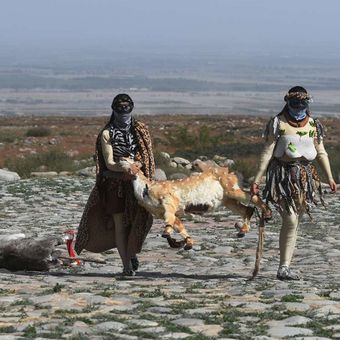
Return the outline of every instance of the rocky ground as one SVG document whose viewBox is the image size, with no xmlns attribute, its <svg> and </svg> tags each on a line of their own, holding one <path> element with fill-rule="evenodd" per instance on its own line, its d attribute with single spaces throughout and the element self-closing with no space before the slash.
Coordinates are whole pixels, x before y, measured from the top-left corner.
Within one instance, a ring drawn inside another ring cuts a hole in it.
<svg viewBox="0 0 340 340">
<path fill-rule="evenodd" d="M 156 220 L 140 256 L 141 267 L 136 277 L 123 281 L 120 276 L 121 264 L 116 250 L 100 254 L 83 253 L 82 257 L 106 263 L 87 262 L 81 267 L 55 267 L 47 273 L 31 272 L 11 272 L 0 268 L 0 339 L 36 338 L 105 339 L 225 339 L 229 338 L 246 339 L 272 339 L 286 337 L 309 339 L 329 339 L 340 338 L 340 232 L 338 218 L 340 214 L 339 194 L 327 194 L 328 211 L 320 207 L 315 210 L 313 223 L 306 217 L 299 231 L 298 243 L 293 266 L 301 273 L 303 280 L 295 282 L 281 282 L 275 278 L 278 261 L 278 240 L 279 220 L 277 215 L 266 227 L 265 251 L 260 272 L 255 280 L 249 281 L 254 265 L 257 236 L 254 218 L 252 231 L 242 239 L 238 239 L 233 225 L 238 218 L 229 212 L 223 211 L 203 216 L 188 216 L 185 223 L 196 242 L 193 250 L 187 251 L 170 249 L 165 240 L 160 237 L 162 221 Z M 23 232 L 30 236 L 39 235 L 61 236 L 66 229 L 76 228 L 93 182 L 92 178 L 68 177 L 57 177 L 52 179 L 39 178 L 2 183 L 0 187 L 0 226 L 2 235 Z"/>
</svg>

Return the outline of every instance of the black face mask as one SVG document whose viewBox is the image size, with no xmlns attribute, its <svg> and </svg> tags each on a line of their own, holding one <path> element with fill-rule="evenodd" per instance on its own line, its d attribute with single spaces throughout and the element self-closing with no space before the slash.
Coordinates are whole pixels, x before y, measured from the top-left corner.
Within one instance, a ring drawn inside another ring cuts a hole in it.
<svg viewBox="0 0 340 340">
<path fill-rule="evenodd" d="M 126 94 L 119 94 L 114 98 L 111 106 L 112 110 L 116 112 L 117 113 L 121 113 L 125 114 L 127 113 L 131 113 L 134 107 L 134 104 L 130 96 Z"/>
<path fill-rule="evenodd" d="M 308 108 L 308 104 L 309 104 L 308 100 L 293 99 L 289 99 L 291 100 L 288 100 L 288 103 L 291 108 L 296 109 L 303 110 Z"/>
<path fill-rule="evenodd" d="M 126 114 L 131 113 L 133 109 L 133 105 L 130 104 L 132 103 L 117 103 L 113 108 L 115 112 L 116 112 L 120 114 Z"/>
</svg>

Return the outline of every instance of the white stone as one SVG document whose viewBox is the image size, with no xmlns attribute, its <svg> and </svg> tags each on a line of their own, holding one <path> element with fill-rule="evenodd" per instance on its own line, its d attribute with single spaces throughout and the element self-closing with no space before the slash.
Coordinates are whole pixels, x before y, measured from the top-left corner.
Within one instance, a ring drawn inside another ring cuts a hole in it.
<svg viewBox="0 0 340 340">
<path fill-rule="evenodd" d="M 31 172 L 31 177 L 49 177 L 47 178 L 58 176 L 58 173 L 54 171 L 48 171 L 44 172 Z"/>
<path fill-rule="evenodd" d="M 178 164 L 180 164 L 184 166 L 191 163 L 190 162 L 190 161 L 181 157 L 174 157 L 173 160 L 175 162 Z"/>
<path fill-rule="evenodd" d="M 92 167 L 88 167 L 80 170 L 75 173 L 79 176 L 90 177 L 95 177 L 96 175 L 96 167 L 94 166 Z"/>
<path fill-rule="evenodd" d="M 194 318 L 183 318 L 172 321 L 172 322 L 178 325 L 187 327 L 192 326 L 203 325 L 204 323 L 204 321 L 200 319 Z"/>
<path fill-rule="evenodd" d="M 286 319 L 280 321 L 285 325 L 293 326 L 296 325 L 304 325 L 313 320 L 311 319 L 306 317 L 300 316 L 293 316 Z"/>
<path fill-rule="evenodd" d="M 309 329 L 303 328 L 293 327 L 289 327 L 280 326 L 276 327 L 273 327 L 268 330 L 268 332 L 270 336 L 279 338 L 292 337 L 300 335 L 304 336 L 305 335 L 313 335 L 313 331 Z"/>
<path fill-rule="evenodd" d="M 154 179 L 157 181 L 160 181 L 167 180 L 167 177 L 165 172 L 163 172 L 165 171 L 159 168 L 156 168 L 155 171 Z"/>
<path fill-rule="evenodd" d="M 2 169 L 0 169 L 0 181 L 15 181 L 20 180 L 20 176 L 15 172 L 10 171 Z"/>
<path fill-rule="evenodd" d="M 170 180 L 173 180 L 184 179 L 188 177 L 186 174 L 182 173 L 173 173 L 175 174 L 171 174 L 169 177 Z"/>
<path fill-rule="evenodd" d="M 89 326 L 85 323 L 81 321 L 77 321 L 73 324 L 72 329 L 72 335 L 87 334 L 91 333 L 91 330 Z"/>
<path fill-rule="evenodd" d="M 130 323 L 137 326 L 142 327 L 154 327 L 158 326 L 158 323 L 154 321 L 150 320 L 138 319 L 133 319 L 129 320 L 129 324 Z"/>
<path fill-rule="evenodd" d="M 166 152 L 160 152 L 159 155 L 160 159 L 165 162 L 168 163 L 170 162 L 170 158 L 171 158 L 169 154 Z"/>
<path fill-rule="evenodd" d="M 108 321 L 96 325 L 95 327 L 100 330 L 103 331 L 120 331 L 126 328 L 127 327 L 125 324 L 118 322 L 112 321 Z"/>
</svg>

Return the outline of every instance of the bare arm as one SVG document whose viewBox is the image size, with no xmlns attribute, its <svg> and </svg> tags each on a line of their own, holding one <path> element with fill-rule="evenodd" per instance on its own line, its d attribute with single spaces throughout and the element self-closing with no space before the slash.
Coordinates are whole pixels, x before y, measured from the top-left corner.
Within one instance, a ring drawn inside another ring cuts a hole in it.
<svg viewBox="0 0 340 340">
<path fill-rule="evenodd" d="M 266 142 L 260 158 L 260 162 L 257 173 L 254 180 L 254 183 L 259 184 L 260 184 L 262 176 L 263 176 L 265 172 L 272 157 L 276 142 L 273 140 Z"/>
<path fill-rule="evenodd" d="M 317 159 L 318 163 L 322 169 L 328 180 L 329 185 L 332 191 L 335 192 L 336 190 L 336 184 L 333 178 L 333 176 L 331 170 L 329 159 L 322 140 L 321 141 L 320 143 L 315 142 L 315 146 L 317 153 Z"/>
<path fill-rule="evenodd" d="M 101 137 L 101 142 L 102 150 L 105 162 L 107 167 L 110 171 L 119 172 L 123 172 L 127 174 L 128 175 L 133 175 L 137 174 L 140 169 L 140 165 L 132 161 L 132 162 L 123 161 L 117 162 L 114 161 L 112 146 L 111 144 L 109 132 L 108 130 L 104 130 Z M 126 179 L 130 179 L 130 177 L 126 177 Z"/>
<path fill-rule="evenodd" d="M 102 150 L 104 158 L 106 165 L 109 170 L 119 172 L 123 172 L 125 171 L 123 167 L 122 167 L 120 163 L 114 161 L 112 146 L 110 140 L 109 130 L 104 130 L 101 137 L 101 142 Z"/>
</svg>

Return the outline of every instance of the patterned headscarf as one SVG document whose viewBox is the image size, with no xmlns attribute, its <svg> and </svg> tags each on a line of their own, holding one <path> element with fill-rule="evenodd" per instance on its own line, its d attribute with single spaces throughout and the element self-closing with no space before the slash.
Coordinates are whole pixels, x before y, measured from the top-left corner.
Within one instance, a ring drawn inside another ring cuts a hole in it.
<svg viewBox="0 0 340 340">
<path fill-rule="evenodd" d="M 300 86 L 296 86 L 292 88 L 288 91 L 288 92 L 284 97 L 284 101 L 288 102 L 289 101 L 293 99 L 304 101 L 307 100 L 305 101 L 311 102 L 312 98 L 309 94 L 308 94 L 306 89 Z"/>
</svg>

